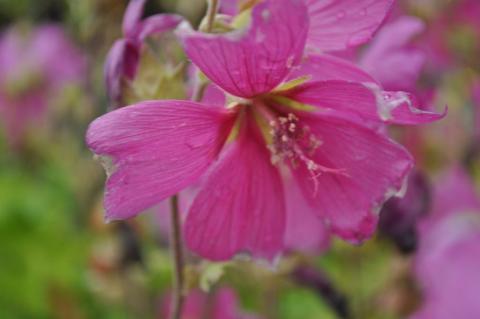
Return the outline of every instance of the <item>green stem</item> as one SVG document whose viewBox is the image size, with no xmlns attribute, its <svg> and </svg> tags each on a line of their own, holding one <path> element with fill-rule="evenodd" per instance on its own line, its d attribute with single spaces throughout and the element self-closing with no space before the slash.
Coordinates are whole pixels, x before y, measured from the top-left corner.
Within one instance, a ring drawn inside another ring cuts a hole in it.
<svg viewBox="0 0 480 319">
<path fill-rule="evenodd" d="M 207 24 L 205 30 L 206 33 L 210 33 L 212 31 L 215 18 L 216 14 L 218 10 L 218 0 L 208 0 L 207 17 Z"/>
<path fill-rule="evenodd" d="M 171 313 L 170 319 L 181 319 L 182 308 L 184 299 L 183 293 L 184 281 L 184 262 L 182 242 L 181 227 L 180 216 L 178 206 L 178 195 L 172 196 L 170 201 L 171 207 L 171 244 L 173 256 L 174 275 L 173 288 L 173 297 Z"/>
</svg>

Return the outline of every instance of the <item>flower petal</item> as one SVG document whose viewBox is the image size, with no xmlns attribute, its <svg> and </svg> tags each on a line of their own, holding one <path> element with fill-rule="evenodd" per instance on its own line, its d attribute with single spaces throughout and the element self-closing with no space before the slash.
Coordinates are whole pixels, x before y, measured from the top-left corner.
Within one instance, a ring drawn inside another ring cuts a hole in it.
<svg viewBox="0 0 480 319">
<path fill-rule="evenodd" d="M 414 91 L 416 82 L 425 61 L 425 54 L 419 49 L 412 47 L 409 43 L 412 38 L 424 30 L 425 26 L 421 19 L 405 16 L 383 27 L 376 37 L 371 46 L 367 49 L 360 62 L 363 68 L 381 82 L 383 87 L 389 90 L 399 90 Z"/>
<path fill-rule="evenodd" d="M 409 94 L 405 92 L 389 92 L 383 91 L 376 83 L 359 83 L 343 81 L 319 81 L 307 83 L 296 88 L 285 94 L 286 97 L 295 101 L 310 105 L 315 106 L 322 110 L 331 110 L 337 113 L 341 113 L 347 116 L 354 117 L 374 123 L 381 122 L 396 124 L 412 125 L 422 123 L 429 123 L 443 118 L 446 114 L 446 110 L 442 113 L 431 112 L 422 110 L 418 108 L 417 101 Z"/>
<path fill-rule="evenodd" d="M 270 155 L 251 118 L 243 129 L 238 138 L 230 145 L 216 165 L 212 167 L 203 187 L 199 192 L 193 203 L 187 218 L 185 230 L 187 244 L 191 250 L 204 257 L 214 260 L 226 260 L 239 253 L 247 252 L 254 256 L 271 260 L 282 250 L 285 225 L 285 212 L 284 195 L 280 177 L 277 170 L 270 162 Z"/>
<path fill-rule="evenodd" d="M 106 184 L 105 205 L 107 219 L 124 219 L 134 216 L 143 210 L 178 192 L 195 182 L 205 171 L 217 156 L 230 131 L 233 119 L 232 114 L 218 108 L 192 102 L 184 101 L 162 100 L 164 101 L 146 101 L 111 112 L 95 120 L 90 126 L 87 133 L 87 144 L 96 154 L 111 157 L 114 171 L 110 173 Z"/>
<path fill-rule="evenodd" d="M 311 81 L 340 80 L 359 82 L 371 82 L 376 83 L 376 80 L 366 72 L 347 60 L 325 54 L 310 54 L 305 57 L 300 65 L 292 70 L 288 78 L 293 79 L 308 76 Z"/>
<path fill-rule="evenodd" d="M 130 38 L 134 38 L 137 31 L 137 28 L 141 20 L 146 0 L 130 0 L 124 15 L 122 27 L 123 32 L 125 37 Z"/>
<path fill-rule="evenodd" d="M 107 93 L 114 107 L 120 106 L 122 95 L 122 80 L 125 78 L 131 80 L 133 80 L 137 72 L 139 60 L 139 54 L 138 47 L 130 41 L 125 39 L 120 39 L 115 42 L 107 55 L 104 68 L 105 84 L 107 91 Z"/>
<path fill-rule="evenodd" d="M 162 33 L 167 31 L 172 30 L 178 26 L 183 20 L 181 16 L 173 14 L 157 14 L 149 17 L 143 20 L 139 25 L 136 31 L 137 35 L 136 36 L 139 41 L 143 41 L 147 37 L 157 33 Z"/>
<path fill-rule="evenodd" d="M 221 0 L 220 2 L 219 11 L 223 14 L 231 15 L 233 16 L 237 14 L 238 13 L 239 1 L 240 0 Z"/>
<path fill-rule="evenodd" d="M 285 246 L 289 249 L 302 251 L 317 254 L 327 248 L 330 243 L 330 232 L 316 211 L 317 209 L 311 206 L 306 200 L 301 191 L 297 182 L 293 178 L 289 178 L 285 184 L 286 207 L 287 217 L 285 237 Z"/>
<path fill-rule="evenodd" d="M 179 35 L 183 39 L 186 52 L 190 59 L 214 82 L 232 95 L 244 97 L 249 97 L 268 92 L 278 85 L 287 75 L 291 67 L 298 64 L 303 53 L 308 27 L 308 19 L 307 10 L 302 0 L 267 0 L 253 8 L 251 26 L 247 29 L 219 35 L 207 34 L 193 31 L 183 24 Z"/>
<path fill-rule="evenodd" d="M 392 5 L 393 0 L 306 0 L 309 11 L 311 24 L 307 42 L 307 46 L 323 51 L 333 51 L 344 50 L 348 48 L 362 44 L 370 40 L 373 35 L 385 18 Z"/>
<path fill-rule="evenodd" d="M 383 135 L 349 120 L 324 114 L 309 115 L 302 119 L 309 127 L 311 131 L 321 143 L 311 158 L 316 164 L 339 171 L 310 171 L 304 164 L 292 169 L 292 172 L 297 179 L 303 192 L 310 204 L 317 209 L 318 213 L 329 221 L 332 231 L 344 239 L 357 243 L 370 236 L 374 231 L 378 218 L 378 211 L 385 200 L 394 195 L 402 188 L 404 180 L 413 164 L 410 154 L 402 147 Z"/>
</svg>

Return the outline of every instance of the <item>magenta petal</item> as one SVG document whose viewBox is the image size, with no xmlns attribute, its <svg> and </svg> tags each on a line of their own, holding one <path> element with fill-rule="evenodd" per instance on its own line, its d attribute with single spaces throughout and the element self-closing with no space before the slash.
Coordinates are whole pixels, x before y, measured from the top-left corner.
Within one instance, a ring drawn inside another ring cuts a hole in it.
<svg viewBox="0 0 480 319">
<path fill-rule="evenodd" d="M 285 213 L 284 194 L 280 177 L 277 170 L 270 162 L 270 154 L 256 129 L 251 122 L 248 127 L 244 127 L 240 137 L 229 145 L 218 162 L 212 167 L 203 187 L 199 192 L 193 203 L 187 218 L 185 226 L 186 242 L 190 249 L 201 256 L 214 260 L 226 260 L 239 253 L 248 253 L 254 256 L 271 260 L 282 250 L 285 225 Z"/>
<path fill-rule="evenodd" d="M 423 31 L 425 27 L 423 22 L 417 18 L 405 16 L 383 27 L 363 56 L 361 62 L 362 67 L 366 70 L 382 83 L 383 87 L 389 90 L 400 90 L 413 91 L 418 77 L 425 61 L 425 54 L 420 50 L 412 47 L 409 44 L 413 37 Z"/>
<path fill-rule="evenodd" d="M 162 33 L 174 29 L 183 19 L 181 16 L 173 14 L 159 14 L 157 15 L 151 16 L 145 19 L 139 24 L 136 32 L 137 34 L 136 36 L 137 40 L 142 41 L 147 37 L 154 34 L 158 33 Z"/>
<path fill-rule="evenodd" d="M 220 5 L 219 9 L 220 13 L 234 16 L 235 15 L 238 13 L 239 1 L 241 0 L 220 0 Z"/>
<path fill-rule="evenodd" d="M 337 113 L 341 113 L 345 116 L 354 117 L 374 123 L 381 122 L 396 124 L 412 125 L 422 123 L 429 123 L 440 119 L 445 116 L 446 110 L 442 113 L 431 112 L 422 110 L 418 108 L 417 102 L 410 94 L 403 92 L 388 92 L 382 91 L 380 87 L 374 83 L 361 83 L 342 81 L 320 81 L 316 82 L 309 82 L 285 94 L 289 98 L 299 102 L 318 107 L 321 110 L 331 110 Z"/>
<path fill-rule="evenodd" d="M 117 104 L 121 101 L 122 81 L 125 78 L 132 80 L 135 76 L 137 71 L 139 60 L 138 46 L 130 41 L 125 39 L 120 39 L 115 42 L 108 53 L 106 58 L 104 70 L 105 82 L 107 93 L 114 106 L 119 106 Z"/>
<path fill-rule="evenodd" d="M 478 298 L 480 291 L 480 276 L 478 276 L 478 270 L 480 266 L 480 220 L 479 199 L 475 192 L 474 186 L 468 175 L 458 167 L 454 167 L 453 170 L 436 183 L 437 191 L 434 195 L 434 199 L 438 202 L 433 208 L 431 215 L 427 217 L 420 233 L 420 245 L 415 258 L 415 273 L 423 293 L 423 304 L 420 310 L 412 318 L 424 319 L 435 318 L 476 318 L 480 313 Z M 447 207 L 439 206 L 446 203 Z M 442 199 L 445 195 L 448 199 Z"/>
<path fill-rule="evenodd" d="M 86 70 L 86 61 L 83 55 L 74 45 L 65 32 L 60 26 L 53 24 L 49 24 L 38 27 L 35 31 L 29 48 L 22 48 L 26 55 L 36 64 L 41 68 L 47 78 L 46 80 L 52 85 L 61 87 L 70 82 L 82 80 Z M 30 67 L 35 68 L 35 64 Z"/>
<path fill-rule="evenodd" d="M 291 79 L 307 76 L 313 81 L 338 80 L 361 82 L 376 82 L 376 80 L 366 72 L 347 60 L 329 55 L 311 54 L 304 58 L 301 64 L 297 67 L 293 69 L 288 78 Z"/>
<path fill-rule="evenodd" d="M 165 101 L 146 101 L 108 113 L 92 122 L 87 133 L 87 144 L 96 154 L 111 158 L 112 163 L 107 163 L 107 173 L 110 175 L 106 183 L 105 204 L 107 219 L 122 219 L 134 216 L 143 210 L 178 192 L 195 182 L 204 172 L 216 157 L 229 133 L 232 123 L 232 114 L 218 108 L 187 101 L 163 100 Z"/>
<path fill-rule="evenodd" d="M 307 9 L 302 1 L 288 0 L 267 0 L 258 5 L 253 9 L 251 26 L 247 29 L 219 35 L 207 34 L 193 31 L 186 26 L 178 33 L 183 39 L 186 52 L 190 59 L 214 82 L 232 95 L 244 97 L 249 97 L 268 92 L 278 85 L 287 75 L 292 67 L 300 62 L 308 29 L 308 20 Z"/>
<path fill-rule="evenodd" d="M 316 211 L 318 209 L 313 207 L 307 202 L 300 189 L 297 183 L 294 179 L 290 178 L 285 185 L 287 219 L 285 237 L 285 247 L 292 250 L 297 250 L 315 254 L 325 250 L 330 245 L 330 232 Z"/>
<path fill-rule="evenodd" d="M 124 36 L 130 38 L 134 38 L 137 31 L 137 28 L 141 20 L 146 0 L 130 0 L 124 15 L 122 27 Z"/>
<path fill-rule="evenodd" d="M 326 1 L 314 0 L 305 0 L 309 9 L 310 21 L 310 30 L 308 36 L 307 45 L 312 48 L 323 51 L 333 51 L 344 50 L 348 48 L 362 44 L 370 40 L 375 32 L 384 20 L 392 5 L 393 0 L 330 0 Z"/>
<path fill-rule="evenodd" d="M 321 143 L 312 158 L 316 164 L 336 170 L 340 172 L 320 172 L 314 175 L 306 169 L 305 164 L 291 169 L 310 204 L 317 209 L 318 213 L 330 223 L 332 231 L 341 237 L 352 242 L 357 243 L 370 236 L 373 232 L 377 223 L 379 210 L 384 201 L 401 190 L 405 178 L 413 165 L 413 161 L 409 153 L 402 147 L 381 134 L 349 120 L 322 114 L 303 119 Z"/>
<path fill-rule="evenodd" d="M 434 198 L 432 208 L 432 219 L 438 219 L 444 216 L 460 212 L 475 211 L 480 211 L 480 198 L 476 192 L 475 185 L 471 178 L 465 170 L 458 166 L 453 166 L 438 180 L 434 193 Z"/>
</svg>

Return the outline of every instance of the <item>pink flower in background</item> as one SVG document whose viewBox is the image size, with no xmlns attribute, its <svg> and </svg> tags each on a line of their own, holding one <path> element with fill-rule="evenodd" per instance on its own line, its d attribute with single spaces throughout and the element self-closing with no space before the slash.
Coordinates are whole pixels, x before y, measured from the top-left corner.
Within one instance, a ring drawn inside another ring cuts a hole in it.
<svg viewBox="0 0 480 319">
<path fill-rule="evenodd" d="M 419 220 L 430 212 L 431 206 L 431 187 L 425 175 L 417 170 L 413 170 L 409 176 L 408 181 L 408 185 L 406 193 L 403 198 L 392 198 L 386 202 L 381 211 L 379 225 L 380 232 L 394 242 L 399 250 L 403 253 L 412 253 L 417 247 L 417 234 L 416 227 Z"/>
<path fill-rule="evenodd" d="M 403 16 L 390 23 L 386 24 L 380 31 L 375 39 L 362 56 L 360 65 L 376 79 L 380 82 L 385 89 L 395 91 L 399 90 L 403 91 L 416 92 L 416 83 L 425 61 L 425 55 L 423 51 L 411 44 L 412 38 L 418 35 L 424 30 L 425 26 L 421 20 L 413 17 Z"/>
<path fill-rule="evenodd" d="M 480 316 L 480 305 L 477 300 L 480 293 L 480 278 L 478 274 L 480 266 L 480 200 L 468 175 L 460 168 L 455 167 L 448 174 L 438 181 L 431 215 L 420 224 L 420 247 L 415 260 L 415 271 L 423 292 L 424 300 L 420 309 L 410 318 L 419 319 L 476 318 Z"/>
<path fill-rule="evenodd" d="M 149 17 L 142 20 L 141 18 L 146 0 L 131 0 L 125 13 L 122 26 L 124 38 L 118 39 L 111 48 L 107 56 L 105 64 L 105 82 L 108 95 L 114 107 L 120 106 L 122 95 L 122 80 L 133 80 L 136 75 L 143 43 L 148 36 L 165 32 L 174 29 L 182 20 L 181 16 L 170 14 L 160 14 Z"/>
<path fill-rule="evenodd" d="M 16 144 L 25 132 L 28 125 L 33 122 L 40 122 L 49 102 L 59 95 L 61 89 L 66 85 L 83 80 L 85 73 L 85 59 L 60 27 L 55 25 L 44 25 L 28 31 L 12 28 L 1 34 L 0 39 L 0 95 L 0 112 L 3 124 L 7 132 L 8 138 L 12 144 Z"/>
<path fill-rule="evenodd" d="M 412 165 L 412 158 L 402 147 L 370 127 L 381 123 L 416 124 L 440 119 L 442 115 L 416 110 L 404 92 L 383 92 L 379 84 L 366 73 L 346 61 L 325 55 L 311 55 L 302 60 L 308 32 L 308 10 L 302 1 L 288 0 L 270 0 L 254 6 L 251 25 L 247 29 L 219 35 L 196 32 L 184 25 L 179 32 L 189 57 L 205 75 L 228 94 L 235 97 L 227 108 L 194 102 L 168 100 L 143 102 L 106 114 L 92 123 L 87 133 L 87 144 L 95 153 L 112 158 L 105 194 L 106 217 L 111 220 L 128 218 L 195 183 L 202 183 L 189 210 L 185 226 L 186 241 L 190 249 L 202 256 L 215 260 L 224 260 L 245 251 L 256 257 L 272 259 L 285 248 L 286 230 L 295 231 L 289 220 L 319 218 L 318 231 L 323 231 L 325 223 L 332 232 L 356 244 L 369 237 L 375 229 L 378 210 L 383 202 L 398 191 Z M 317 233 L 311 228 L 311 236 L 316 237 Z"/>
<path fill-rule="evenodd" d="M 213 292 L 209 295 L 198 290 L 190 292 L 185 301 L 182 311 L 181 319 L 201 319 L 205 318 L 212 319 L 251 319 L 258 318 L 240 312 L 235 293 L 232 289 L 226 288 L 222 288 L 217 291 Z M 170 297 L 164 299 L 161 306 L 159 319 L 168 318 L 170 313 L 171 306 Z"/>
<path fill-rule="evenodd" d="M 385 19 L 392 7 L 394 0 L 338 0 L 334 1 L 314 0 L 304 0 L 307 6 L 310 24 L 306 43 L 307 47 L 318 52 L 324 52 L 341 51 L 364 44 L 369 41 Z M 253 0 L 221 0 L 221 7 L 222 12 L 233 15 L 238 13 L 239 9 L 247 4 L 254 2 L 260 2 Z"/>
<path fill-rule="evenodd" d="M 460 0 L 448 2 L 443 11 L 429 23 L 428 33 L 423 42 L 424 46 L 423 49 L 428 52 L 428 64 L 430 64 L 432 69 L 445 71 L 453 67 L 467 63 L 478 67 L 476 56 L 480 55 L 480 18 L 480 2 L 477 0 Z"/>
<path fill-rule="evenodd" d="M 307 5 L 310 19 L 310 28 L 307 41 L 307 47 L 321 52 L 340 51 L 361 45 L 371 40 L 374 34 L 388 15 L 395 0 L 340 0 L 334 1 L 312 0 L 305 0 Z"/>
</svg>

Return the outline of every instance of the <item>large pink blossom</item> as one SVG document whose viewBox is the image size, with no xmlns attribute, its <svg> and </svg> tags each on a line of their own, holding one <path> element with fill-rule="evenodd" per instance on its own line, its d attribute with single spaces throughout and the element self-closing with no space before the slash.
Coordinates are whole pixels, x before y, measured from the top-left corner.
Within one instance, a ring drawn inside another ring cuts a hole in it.
<svg viewBox="0 0 480 319">
<path fill-rule="evenodd" d="M 480 277 L 478 273 L 480 265 L 480 200 L 468 175 L 461 168 L 456 167 L 438 181 L 434 199 L 432 214 L 420 224 L 420 246 L 415 261 L 415 270 L 424 296 L 422 306 L 411 318 L 419 319 L 476 318 L 480 316 L 480 306 L 478 302 L 478 297 L 480 293 Z"/>
<path fill-rule="evenodd" d="M 94 121 L 87 132 L 87 144 L 95 153 L 111 158 L 105 196 L 106 217 L 111 220 L 128 218 L 195 183 L 201 184 L 185 221 L 185 236 L 189 248 L 202 256 L 216 260 L 227 259 L 242 252 L 269 259 L 280 253 L 285 245 L 286 220 L 317 217 L 335 233 L 345 239 L 357 243 L 370 236 L 376 227 L 378 209 L 384 201 L 398 191 L 412 165 L 411 156 L 399 145 L 373 129 L 383 122 L 412 124 L 436 120 L 442 115 L 416 110 L 404 92 L 383 92 L 378 83 L 366 73 L 346 61 L 324 55 L 313 55 L 302 59 L 309 28 L 308 11 L 303 1 L 287 0 L 266 0 L 254 7 L 251 24 L 245 29 L 225 34 L 204 34 L 183 26 L 179 33 L 189 57 L 205 75 L 232 98 L 228 107 L 179 100 L 146 101 L 111 112 Z M 291 196 L 294 187 L 303 196 Z"/>
<path fill-rule="evenodd" d="M 0 116 L 7 133 L 9 141 L 14 144 L 18 142 L 24 133 L 28 125 L 34 122 L 40 122 L 50 101 L 59 95 L 59 90 L 66 85 L 83 80 L 85 73 L 85 59 L 65 33 L 58 25 L 43 25 L 31 30 L 22 30 L 15 28 L 11 28 L 0 34 Z"/>
<path fill-rule="evenodd" d="M 142 20 L 142 15 L 145 4 L 147 0 L 131 0 L 127 8 L 124 16 L 122 28 L 124 37 L 115 41 L 107 56 L 105 64 L 105 82 L 108 95 L 114 107 L 118 107 L 121 102 L 122 94 L 122 81 L 127 80 L 133 80 L 136 75 L 139 63 L 142 45 L 146 38 L 151 35 L 165 32 L 169 30 L 173 30 L 182 20 L 181 16 L 170 14 L 160 14 L 151 16 Z"/>
</svg>

